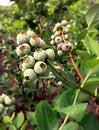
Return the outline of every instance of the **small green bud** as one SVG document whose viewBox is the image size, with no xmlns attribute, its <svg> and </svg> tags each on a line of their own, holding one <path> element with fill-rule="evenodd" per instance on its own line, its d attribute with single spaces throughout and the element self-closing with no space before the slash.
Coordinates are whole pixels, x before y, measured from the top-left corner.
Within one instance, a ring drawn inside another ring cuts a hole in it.
<svg viewBox="0 0 99 130">
<path fill-rule="evenodd" d="M 46 63 L 42 62 L 43 61 L 39 61 L 35 63 L 37 64 L 34 65 L 34 71 L 38 74 L 43 74 L 47 71 L 47 67 Z"/>
</svg>

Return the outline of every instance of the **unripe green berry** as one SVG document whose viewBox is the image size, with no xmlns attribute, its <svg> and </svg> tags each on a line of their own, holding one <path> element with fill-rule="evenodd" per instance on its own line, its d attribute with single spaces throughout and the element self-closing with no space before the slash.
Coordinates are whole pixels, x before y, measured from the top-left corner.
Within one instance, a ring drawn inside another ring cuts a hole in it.
<svg viewBox="0 0 99 130">
<path fill-rule="evenodd" d="M 46 54 L 45 50 L 44 50 L 41 48 L 37 48 L 34 53 L 33 55 L 36 60 L 38 60 L 42 61 L 46 58 Z"/>
<path fill-rule="evenodd" d="M 66 40 L 69 38 L 69 34 L 65 34 L 65 36 L 64 36 Z"/>
<path fill-rule="evenodd" d="M 4 110 L 4 105 L 0 103 L 0 115 Z"/>
<path fill-rule="evenodd" d="M 62 37 L 61 36 L 57 36 L 55 39 L 55 43 L 60 44 L 58 43 L 62 42 Z"/>
<path fill-rule="evenodd" d="M 66 20 L 62 20 L 61 23 L 62 26 L 66 25 L 68 22 Z"/>
<path fill-rule="evenodd" d="M 53 32 L 56 32 L 57 30 L 57 28 L 55 26 L 53 29 Z"/>
<path fill-rule="evenodd" d="M 53 49 L 48 49 L 47 48 L 46 53 L 48 59 L 53 60 L 55 58 L 55 54 Z"/>
<path fill-rule="evenodd" d="M 22 72 L 26 70 L 27 68 L 26 64 L 23 62 L 23 63 L 19 65 L 19 68 Z"/>
<path fill-rule="evenodd" d="M 20 45 L 16 48 L 16 52 L 18 56 L 23 56 L 21 55 L 28 54 L 30 51 L 30 45 L 26 43 L 25 43 L 21 45 Z"/>
<path fill-rule="evenodd" d="M 37 76 L 33 69 L 26 69 L 23 73 L 23 75 L 26 81 L 32 81 L 36 79 L 37 77 Z"/>
<path fill-rule="evenodd" d="M 39 37 L 38 36 L 34 34 L 35 35 L 32 35 L 31 39 L 30 37 L 30 42 L 31 46 L 36 47 L 38 47 L 39 43 Z"/>
<path fill-rule="evenodd" d="M 61 27 L 61 23 L 56 23 L 55 28 L 57 28 Z"/>
<path fill-rule="evenodd" d="M 55 35 L 55 37 L 60 35 L 62 33 L 60 31 L 56 31 L 54 35 Z"/>
<path fill-rule="evenodd" d="M 37 74 L 41 74 L 40 75 L 45 73 L 47 71 L 47 67 L 46 63 L 42 62 L 43 61 L 39 61 L 35 63 L 37 64 L 34 65 L 34 70 Z"/>
<path fill-rule="evenodd" d="M 29 40 L 29 38 L 27 34 L 23 31 L 21 32 L 17 35 L 17 43 L 18 45 L 24 43 L 28 42 Z"/>
<path fill-rule="evenodd" d="M 27 32 L 27 34 L 29 38 L 33 36 L 32 35 L 36 34 L 34 33 L 35 32 L 29 29 Z"/>
<path fill-rule="evenodd" d="M 45 49 L 46 45 L 45 41 L 43 39 L 39 38 L 39 43 L 38 47 Z"/>
<path fill-rule="evenodd" d="M 51 39 L 54 40 L 55 36 L 56 35 L 51 35 Z"/>
<path fill-rule="evenodd" d="M 0 95 L 0 103 L 4 103 L 4 100 L 7 95 L 3 93 L 4 94 Z"/>
<path fill-rule="evenodd" d="M 54 45 L 55 43 L 54 39 L 53 41 L 52 39 L 50 42 L 51 45 Z"/>
<path fill-rule="evenodd" d="M 26 67 L 33 67 L 35 62 L 34 56 L 33 58 L 31 55 L 27 55 L 25 56 L 24 56 L 23 60 Z"/>
<path fill-rule="evenodd" d="M 15 98 L 12 96 L 6 96 L 4 100 L 5 104 L 7 105 L 11 105 L 15 102 Z"/>
<path fill-rule="evenodd" d="M 63 55 L 63 51 L 62 50 L 58 50 L 57 54 L 60 56 L 62 56 Z"/>
<path fill-rule="evenodd" d="M 69 29 L 71 28 L 71 24 L 69 24 L 65 27 Z"/>
</svg>

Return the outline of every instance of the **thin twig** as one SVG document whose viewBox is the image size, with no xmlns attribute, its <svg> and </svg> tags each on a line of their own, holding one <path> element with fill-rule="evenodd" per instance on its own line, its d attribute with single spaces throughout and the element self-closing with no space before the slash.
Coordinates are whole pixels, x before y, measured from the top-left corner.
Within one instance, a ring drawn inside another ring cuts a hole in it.
<svg viewBox="0 0 99 130">
<path fill-rule="evenodd" d="M 43 29 L 43 21 L 41 16 L 40 15 L 39 22 L 39 26 L 40 32 L 40 36 L 42 39 Z"/>
<path fill-rule="evenodd" d="M 75 69 L 78 76 L 80 77 L 81 81 L 85 80 L 84 79 L 80 71 L 76 65 L 73 58 L 71 49 L 69 52 L 69 57 Z"/>
</svg>

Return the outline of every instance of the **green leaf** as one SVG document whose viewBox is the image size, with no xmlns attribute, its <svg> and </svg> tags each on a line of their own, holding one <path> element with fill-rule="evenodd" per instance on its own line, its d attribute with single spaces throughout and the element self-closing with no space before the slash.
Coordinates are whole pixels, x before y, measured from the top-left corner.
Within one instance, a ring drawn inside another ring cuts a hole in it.
<svg viewBox="0 0 99 130">
<path fill-rule="evenodd" d="M 99 66 L 99 59 L 91 59 L 93 60 L 88 60 L 86 63 L 86 64 L 88 67 L 93 69 L 94 67 Z"/>
<path fill-rule="evenodd" d="M 83 30 L 78 34 L 76 40 L 77 38 L 77 42 L 79 42 L 86 37 L 86 35 L 88 31 L 89 30 L 85 29 Z"/>
<path fill-rule="evenodd" d="M 99 3 L 93 6 L 88 10 L 86 14 L 85 19 L 88 25 L 88 27 L 98 24 L 99 24 Z"/>
<path fill-rule="evenodd" d="M 12 121 L 11 117 L 8 116 L 4 116 L 3 118 L 3 122 L 6 123 L 12 123 Z"/>
<path fill-rule="evenodd" d="M 35 113 L 33 112 L 28 112 L 26 113 L 28 121 L 33 125 L 36 125 L 37 123 L 35 117 Z"/>
<path fill-rule="evenodd" d="M 0 130 L 5 130 L 2 124 L 0 124 Z"/>
<path fill-rule="evenodd" d="M 84 129 L 78 129 L 81 130 L 99 130 L 99 122 L 95 114 L 93 113 L 88 113 L 83 119 L 80 124 L 83 128 Z"/>
<path fill-rule="evenodd" d="M 75 93 L 75 91 L 73 90 L 68 90 L 64 92 L 63 92 L 59 98 L 58 101 L 59 99 L 58 105 L 58 109 L 65 107 L 67 107 L 72 105 Z"/>
<path fill-rule="evenodd" d="M 9 125 L 9 130 L 17 130 L 15 126 L 13 125 Z"/>
<path fill-rule="evenodd" d="M 78 124 L 73 122 L 71 122 L 65 125 L 64 126 L 62 129 L 63 130 L 76 130 L 78 128 Z"/>
<path fill-rule="evenodd" d="M 35 114 L 35 115 L 39 129 L 42 130 L 57 130 L 59 125 L 59 123 L 57 117 L 56 117 L 54 112 L 51 107 L 47 101 L 43 101 L 39 103 L 36 109 Z"/>
<path fill-rule="evenodd" d="M 13 120 L 14 125 L 19 129 L 20 128 L 24 121 L 24 116 L 23 112 L 19 112 L 21 113 L 18 113 L 17 117 Z"/>
<path fill-rule="evenodd" d="M 77 104 L 73 106 L 71 106 L 64 108 L 59 109 L 59 112 L 62 112 L 66 114 L 74 119 L 79 122 L 80 121 L 81 121 L 84 116 L 86 108 L 87 108 L 87 103 L 79 103 L 81 104 Z"/>
<path fill-rule="evenodd" d="M 65 81 L 67 80 L 64 80 L 62 76 L 56 72 L 53 68 L 49 66 L 49 68 L 58 79 L 62 81 L 62 82 L 66 87 L 74 89 L 75 87 L 71 84 L 68 82 Z M 65 77 L 67 76 L 63 74 L 64 77 L 68 78 L 69 77 Z"/>
<path fill-rule="evenodd" d="M 26 130 L 27 124 L 28 126 L 28 121 L 25 121 L 20 130 Z"/>
<path fill-rule="evenodd" d="M 90 53 L 95 54 L 98 58 L 99 56 L 99 46 L 98 42 L 97 42 L 90 37 L 88 36 L 86 36 L 85 40 L 83 40 L 84 45 L 88 51 Z"/>
</svg>

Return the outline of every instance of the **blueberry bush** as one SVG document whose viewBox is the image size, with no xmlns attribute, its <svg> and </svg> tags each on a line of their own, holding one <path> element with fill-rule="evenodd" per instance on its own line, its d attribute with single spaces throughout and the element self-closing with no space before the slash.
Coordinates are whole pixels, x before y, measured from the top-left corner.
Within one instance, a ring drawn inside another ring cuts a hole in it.
<svg viewBox="0 0 99 130">
<path fill-rule="evenodd" d="M 0 23 L 0 68 L 0 130 L 99 130 L 99 12 L 99 2 L 94 0 L 42 0 L 16 0 L 14 4 L 9 7 L 0 7 L 0 11 L 2 14 L 0 17 L 2 20 Z"/>
</svg>

